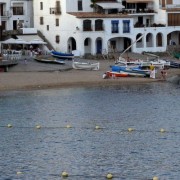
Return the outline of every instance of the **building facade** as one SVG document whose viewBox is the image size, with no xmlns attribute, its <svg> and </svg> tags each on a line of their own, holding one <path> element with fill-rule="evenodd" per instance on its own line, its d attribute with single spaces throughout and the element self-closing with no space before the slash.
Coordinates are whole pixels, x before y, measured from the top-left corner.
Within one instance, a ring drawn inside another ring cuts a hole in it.
<svg viewBox="0 0 180 180">
<path fill-rule="evenodd" d="M 94 55 L 106 51 L 114 51 L 121 52 L 132 44 L 133 44 L 129 51 L 140 53 L 144 51 L 149 52 L 163 52 L 167 50 L 167 46 L 173 44 L 180 45 L 180 0 L 97 0 L 93 2 L 90 0 L 33 0 L 34 16 L 34 27 L 38 29 L 48 40 L 56 51 L 71 52 L 75 50 L 81 55 L 90 54 Z"/>
<path fill-rule="evenodd" d="M 1 12 L 0 21 L 0 25 L 1 36 L 1 40 L 2 40 L 7 37 L 10 36 L 19 34 L 18 30 L 22 29 L 23 28 L 30 28 L 34 27 L 33 16 L 33 0 L 0 0 L 0 14 Z"/>
</svg>

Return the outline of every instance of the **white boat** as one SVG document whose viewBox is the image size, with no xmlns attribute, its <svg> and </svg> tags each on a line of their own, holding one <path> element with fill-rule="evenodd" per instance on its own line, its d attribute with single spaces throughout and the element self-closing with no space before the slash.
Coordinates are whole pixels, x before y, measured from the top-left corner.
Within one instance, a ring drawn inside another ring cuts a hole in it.
<svg viewBox="0 0 180 180">
<path fill-rule="evenodd" d="M 85 62 L 77 61 L 73 60 L 72 62 L 72 66 L 74 69 L 78 69 L 91 70 L 99 70 L 99 62 Z"/>
</svg>

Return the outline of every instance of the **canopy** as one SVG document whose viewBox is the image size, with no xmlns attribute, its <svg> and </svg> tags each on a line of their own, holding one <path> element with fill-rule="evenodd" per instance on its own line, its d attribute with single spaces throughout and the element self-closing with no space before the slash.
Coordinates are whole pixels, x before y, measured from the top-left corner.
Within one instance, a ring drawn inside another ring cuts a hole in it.
<svg viewBox="0 0 180 180">
<path fill-rule="evenodd" d="M 28 42 L 31 44 L 47 44 L 47 43 L 39 39 L 34 39 Z"/>
<path fill-rule="evenodd" d="M 114 3 L 110 2 L 112 3 L 96 3 L 97 5 L 102 7 L 104 9 L 119 9 L 126 8 L 120 3 Z"/>
<path fill-rule="evenodd" d="M 16 44 L 16 39 L 11 38 L 4 41 L 2 41 L 2 44 Z"/>
</svg>

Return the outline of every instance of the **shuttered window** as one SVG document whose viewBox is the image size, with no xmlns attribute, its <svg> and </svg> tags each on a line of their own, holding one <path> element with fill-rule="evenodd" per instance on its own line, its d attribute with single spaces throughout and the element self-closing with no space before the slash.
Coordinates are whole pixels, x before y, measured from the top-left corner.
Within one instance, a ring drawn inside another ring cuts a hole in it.
<svg viewBox="0 0 180 180">
<path fill-rule="evenodd" d="M 168 26 L 180 26 L 180 13 L 169 13 L 168 16 Z"/>
</svg>

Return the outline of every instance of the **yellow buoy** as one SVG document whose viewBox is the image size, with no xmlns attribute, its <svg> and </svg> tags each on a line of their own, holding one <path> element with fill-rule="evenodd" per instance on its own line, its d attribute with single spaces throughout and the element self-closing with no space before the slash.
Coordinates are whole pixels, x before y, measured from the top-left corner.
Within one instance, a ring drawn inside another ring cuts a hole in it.
<svg viewBox="0 0 180 180">
<path fill-rule="evenodd" d="M 130 132 L 134 131 L 134 129 L 132 128 L 128 128 L 129 133 Z"/>
<path fill-rule="evenodd" d="M 68 177 L 68 173 L 64 171 L 63 171 L 61 175 L 63 177 Z"/>
<path fill-rule="evenodd" d="M 160 131 L 162 133 L 166 132 L 165 131 L 165 129 L 161 128 Z"/>
<path fill-rule="evenodd" d="M 159 180 L 159 179 L 156 175 L 155 177 L 154 175 L 153 180 Z"/>
<path fill-rule="evenodd" d="M 95 129 L 100 129 L 100 127 L 99 126 L 95 126 Z"/>
<path fill-rule="evenodd" d="M 108 179 L 112 179 L 113 177 L 114 176 L 110 173 L 108 173 L 106 177 Z"/>
<path fill-rule="evenodd" d="M 12 125 L 10 124 L 7 125 L 8 128 L 12 128 Z"/>
<path fill-rule="evenodd" d="M 40 125 L 36 125 L 36 129 L 40 129 L 42 127 Z"/>
<path fill-rule="evenodd" d="M 72 128 L 72 126 L 71 125 L 67 125 L 66 128 Z"/>
<path fill-rule="evenodd" d="M 22 172 L 18 171 L 16 174 L 18 175 L 23 174 Z"/>
</svg>

